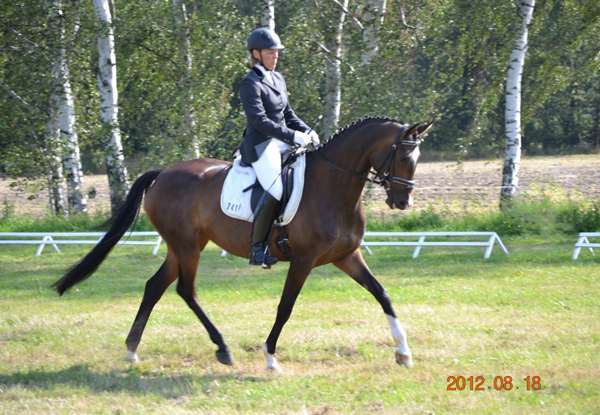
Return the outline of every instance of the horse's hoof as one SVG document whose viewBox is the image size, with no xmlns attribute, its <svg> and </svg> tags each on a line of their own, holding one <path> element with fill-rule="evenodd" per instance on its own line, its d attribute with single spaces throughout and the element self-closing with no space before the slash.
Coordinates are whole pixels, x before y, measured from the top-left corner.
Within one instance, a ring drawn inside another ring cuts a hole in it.
<svg viewBox="0 0 600 415">
<path fill-rule="evenodd" d="M 229 350 L 225 350 L 221 351 L 219 349 L 216 353 L 217 360 L 222 364 L 230 366 L 234 365 L 234 360 L 232 354 Z"/>
<path fill-rule="evenodd" d="M 139 360 L 139 359 L 136 352 L 128 350 L 124 360 L 133 364 L 138 362 Z"/>
<path fill-rule="evenodd" d="M 266 361 L 267 366 L 266 367 L 267 372 L 278 374 L 284 373 L 283 372 L 283 370 L 278 363 L 274 355 L 275 354 L 269 354 L 268 349 L 266 342 L 263 346 L 263 351 Z"/>
<path fill-rule="evenodd" d="M 270 364 L 267 365 L 267 372 L 275 374 L 280 374 L 284 373 L 284 372 L 280 365 L 275 361 Z"/>
<path fill-rule="evenodd" d="M 414 363 L 413 362 L 412 355 L 408 354 L 406 354 L 396 353 L 396 362 L 401 366 L 403 365 L 410 369 L 412 368 Z"/>
</svg>

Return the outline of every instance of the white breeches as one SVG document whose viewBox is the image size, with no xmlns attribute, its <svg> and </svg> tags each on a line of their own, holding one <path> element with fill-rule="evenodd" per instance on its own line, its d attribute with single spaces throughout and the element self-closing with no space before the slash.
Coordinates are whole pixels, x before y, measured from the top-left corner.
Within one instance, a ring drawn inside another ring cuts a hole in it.
<svg viewBox="0 0 600 415">
<path fill-rule="evenodd" d="M 277 139 L 271 139 L 267 146 L 258 159 L 258 160 L 251 164 L 256 174 L 259 182 L 262 187 L 277 200 L 281 200 L 283 193 L 283 185 L 281 175 L 282 162 L 281 155 L 292 146 Z"/>
</svg>

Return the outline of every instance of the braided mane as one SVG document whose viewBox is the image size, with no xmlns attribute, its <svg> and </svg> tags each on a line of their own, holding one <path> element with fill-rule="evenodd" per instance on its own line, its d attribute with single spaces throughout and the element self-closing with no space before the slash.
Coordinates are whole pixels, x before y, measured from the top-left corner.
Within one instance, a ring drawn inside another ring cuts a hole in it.
<svg viewBox="0 0 600 415">
<path fill-rule="evenodd" d="M 404 122 L 397 120 L 393 118 L 377 116 L 370 116 L 368 115 L 363 118 L 359 118 L 359 119 L 344 127 L 338 130 L 326 140 L 319 145 L 307 151 L 307 153 L 310 153 L 318 151 L 333 141 L 338 137 L 344 133 L 353 129 L 358 128 L 369 122 L 375 121 L 390 122 L 394 122 L 404 124 Z"/>
</svg>

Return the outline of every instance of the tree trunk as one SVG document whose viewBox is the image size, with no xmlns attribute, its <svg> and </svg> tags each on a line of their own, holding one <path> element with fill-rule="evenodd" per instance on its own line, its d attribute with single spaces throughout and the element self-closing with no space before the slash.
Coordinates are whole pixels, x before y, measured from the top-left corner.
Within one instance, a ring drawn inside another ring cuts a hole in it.
<svg viewBox="0 0 600 415">
<path fill-rule="evenodd" d="M 74 104 L 69 78 L 70 74 L 67 58 L 65 43 L 66 41 L 66 32 L 63 19 L 62 2 L 58 0 L 56 4 L 58 15 L 57 25 L 60 35 L 60 47 L 58 51 L 57 62 L 56 81 L 59 92 L 58 124 L 61 136 L 61 142 L 63 146 L 63 166 L 65 171 L 67 184 L 67 197 L 69 213 L 78 213 L 87 211 L 87 203 L 82 194 L 83 180 L 83 174 L 80 156 L 80 152 L 77 133 L 75 128 L 76 122 Z"/>
<path fill-rule="evenodd" d="M 93 0 L 94 4 L 96 17 L 103 26 L 98 35 L 99 64 L 97 74 L 101 108 L 101 118 L 103 125 L 103 140 L 105 147 L 105 159 L 110 189 L 111 207 L 113 214 L 120 207 L 128 191 L 127 171 L 124 165 L 124 159 L 118 120 L 118 98 L 117 83 L 116 60 L 114 48 L 114 38 L 110 8 L 107 0 Z"/>
<path fill-rule="evenodd" d="M 600 107 L 599 105 L 596 114 L 594 124 L 594 135 L 595 139 L 594 141 L 595 145 L 595 149 L 600 149 Z"/>
<path fill-rule="evenodd" d="M 510 57 L 506 87 L 505 125 L 506 137 L 506 152 L 504 164 L 500 205 L 501 208 L 508 208 L 512 206 L 514 196 L 517 191 L 518 187 L 521 153 L 521 83 L 525 57 L 528 46 L 528 27 L 532 19 L 535 4 L 535 0 L 523 0 L 519 7 L 519 15 L 522 20 L 518 28 L 517 40 Z"/>
<path fill-rule="evenodd" d="M 55 87 L 51 96 L 50 103 L 49 118 L 46 124 L 45 132 L 47 161 L 48 165 L 47 171 L 47 175 L 49 195 L 49 201 L 51 214 L 58 215 L 65 215 L 68 213 L 64 202 L 64 193 L 62 185 L 63 181 L 63 173 L 61 161 L 61 147 L 57 108 L 59 99 L 58 92 Z M 56 63 L 53 72 L 56 70 Z"/>
<path fill-rule="evenodd" d="M 193 105 L 194 101 L 193 88 L 191 84 L 193 65 L 193 60 L 191 52 L 191 45 L 187 13 L 185 3 L 181 0 L 173 0 L 173 9 L 175 25 L 175 32 L 179 42 L 179 49 L 180 61 L 183 67 L 179 83 L 182 89 L 182 101 L 184 120 L 184 132 L 186 141 L 191 146 L 192 152 L 191 157 L 196 158 L 200 158 L 200 149 L 199 140 L 196 131 L 196 116 Z"/>
<path fill-rule="evenodd" d="M 367 66 L 377 54 L 379 47 L 379 36 L 380 30 L 383 24 L 386 10 L 386 0 L 366 0 L 364 11 L 364 20 L 363 41 L 365 44 L 365 51 L 362 56 L 362 63 Z"/>
<path fill-rule="evenodd" d="M 63 170 L 61 160 L 61 156 L 63 152 L 63 144 L 61 140 L 62 136 L 60 129 L 59 116 L 59 108 L 61 104 L 63 92 L 62 77 L 62 58 L 59 47 L 59 53 L 56 55 L 51 68 L 51 91 L 48 109 L 48 117 L 45 128 L 45 144 L 47 168 L 47 176 L 49 195 L 49 201 L 51 214 L 60 215 L 65 215 L 69 213 L 65 207 L 63 185 Z M 63 25 L 61 8 L 59 3 L 56 10 L 57 14 L 52 16 L 50 28 L 58 32 L 62 36 L 62 29 Z"/>
<path fill-rule="evenodd" d="M 261 0 L 260 9 L 261 7 L 260 18 L 260 27 L 267 28 L 271 30 L 275 30 L 274 0 Z"/>
<path fill-rule="evenodd" d="M 338 128 L 341 104 L 341 68 L 342 46 L 342 33 L 348 5 L 348 0 L 342 0 L 341 7 L 336 5 L 333 15 L 332 26 L 333 31 L 327 43 L 327 48 L 329 52 L 326 64 L 326 104 L 324 120 L 324 137 L 329 137 Z"/>
</svg>

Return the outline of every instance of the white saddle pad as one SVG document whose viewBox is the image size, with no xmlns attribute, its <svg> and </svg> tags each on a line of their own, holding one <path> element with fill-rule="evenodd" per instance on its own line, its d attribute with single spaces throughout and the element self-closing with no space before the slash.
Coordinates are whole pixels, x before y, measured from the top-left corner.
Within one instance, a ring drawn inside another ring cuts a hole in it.
<svg viewBox="0 0 600 415">
<path fill-rule="evenodd" d="M 251 196 L 252 190 L 242 191 L 252 185 L 256 182 L 256 175 L 252 167 L 243 167 L 240 162 L 241 158 L 239 157 L 234 160 L 233 165 L 225 180 L 221 195 L 221 209 L 227 215 L 233 218 L 243 220 L 248 222 L 252 222 L 254 218 L 251 206 Z M 280 221 L 276 224 L 283 226 L 288 224 L 294 217 L 297 211 L 303 193 L 305 166 L 305 154 L 299 155 L 293 165 L 294 169 L 293 177 L 294 185 L 291 195 Z"/>
</svg>

